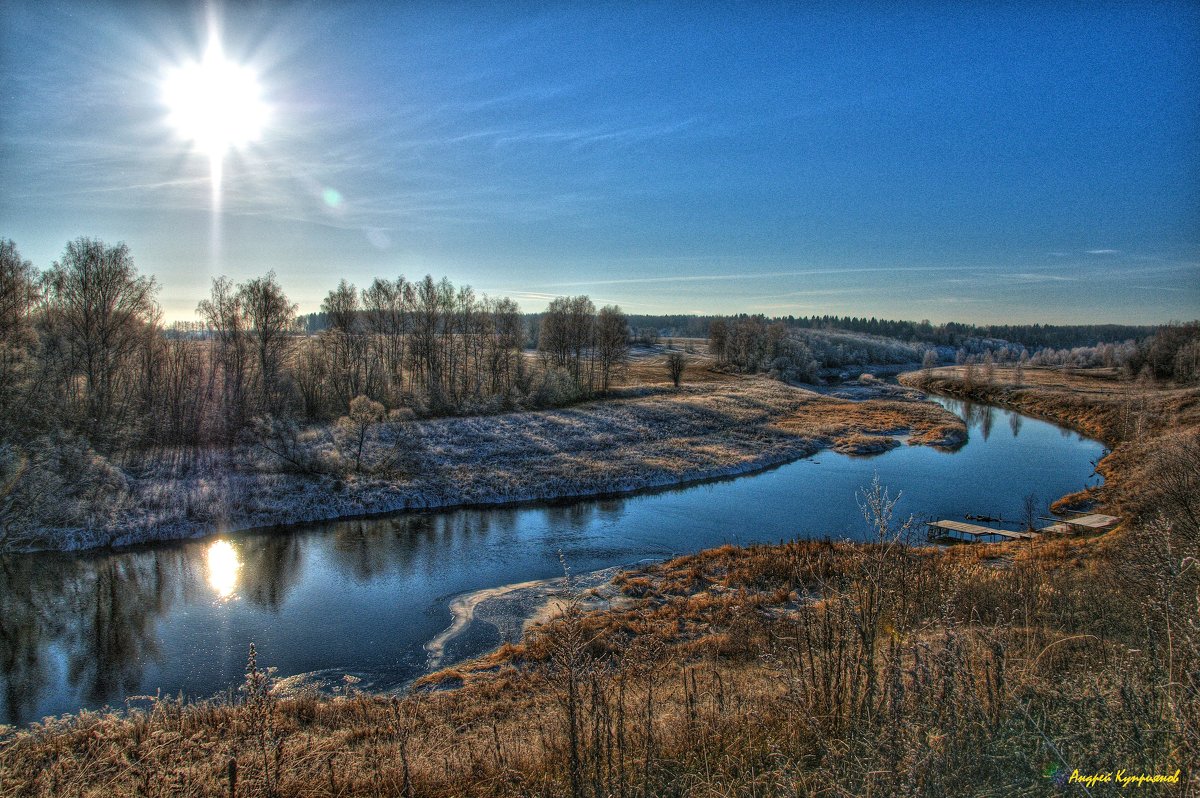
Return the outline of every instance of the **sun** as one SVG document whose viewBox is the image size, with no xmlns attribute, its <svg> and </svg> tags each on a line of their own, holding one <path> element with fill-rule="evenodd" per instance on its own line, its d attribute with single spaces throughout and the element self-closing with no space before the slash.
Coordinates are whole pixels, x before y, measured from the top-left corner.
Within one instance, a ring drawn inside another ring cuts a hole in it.
<svg viewBox="0 0 1200 798">
<path fill-rule="evenodd" d="M 168 123 L 180 137 L 208 156 L 215 167 L 228 152 L 258 140 L 267 121 L 268 110 L 256 72 L 251 67 L 230 61 L 224 55 L 219 41 L 212 38 L 201 61 L 187 63 L 173 69 L 167 74 L 163 86 L 163 98 L 168 110 Z"/>
</svg>

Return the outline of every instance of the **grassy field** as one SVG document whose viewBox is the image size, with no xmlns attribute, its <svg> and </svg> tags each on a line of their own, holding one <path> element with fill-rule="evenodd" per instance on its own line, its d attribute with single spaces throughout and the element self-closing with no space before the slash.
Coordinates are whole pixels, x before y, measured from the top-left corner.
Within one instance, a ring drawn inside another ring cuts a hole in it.
<svg viewBox="0 0 1200 798">
<path fill-rule="evenodd" d="M 743 548 L 727 546 L 622 575 L 615 582 L 629 603 L 617 609 L 587 613 L 583 596 L 566 591 L 564 614 L 490 656 L 434 675 L 402 698 L 356 694 L 351 685 L 336 698 L 277 693 L 261 667 L 271 655 L 263 651 L 234 698 L 187 705 L 160 699 L 122 714 L 86 713 L 7 733 L 0 743 L 0 791 L 7 795 L 464 796 L 1082 795 L 1079 778 L 1108 775 L 1109 780 L 1084 783 L 1090 794 L 1196 795 L 1200 789 L 1200 632 L 1197 617 L 1200 500 L 1194 490 L 1200 467 L 1195 427 L 1146 422 L 1160 452 L 1141 476 L 1157 490 L 1157 514 L 1100 536 L 942 549 L 908 546 L 883 487 L 864 492 L 877 544 L 801 542 Z M 1167 780 L 1121 788 L 1116 773 Z M 1153 402 L 1175 402 L 1174 388 L 1150 388 Z M 1044 375 L 1046 390 L 1072 389 Z"/>
</svg>

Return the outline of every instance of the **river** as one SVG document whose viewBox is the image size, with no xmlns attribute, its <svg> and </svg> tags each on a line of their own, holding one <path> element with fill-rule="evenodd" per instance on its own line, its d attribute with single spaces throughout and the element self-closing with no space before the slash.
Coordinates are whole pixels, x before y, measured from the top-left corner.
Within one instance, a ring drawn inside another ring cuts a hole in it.
<svg viewBox="0 0 1200 798">
<path fill-rule="evenodd" d="M 129 698 L 154 693 L 203 697 L 233 688 L 241 679 L 249 642 L 256 643 L 259 663 L 329 688 L 351 675 L 359 689 L 397 690 L 433 665 L 426 644 L 445 640 L 440 665 L 483 652 L 514 633 L 511 625 L 474 622 L 452 637 L 442 634 L 452 625 L 451 604 L 476 591 L 561 576 L 563 561 L 576 575 L 731 543 L 773 542 L 796 537 L 860 537 L 866 532 L 855 494 L 875 476 L 900 496 L 897 514 L 958 519 L 967 513 L 1018 519 L 1025 496 L 1036 493 L 1042 508 L 1060 496 L 1099 481 L 1093 469 L 1104 447 L 1073 432 L 1010 411 L 940 400 L 968 420 L 970 440 L 956 453 L 906 445 L 871 459 L 824 452 L 756 475 L 623 497 L 514 507 L 410 513 L 378 518 L 308 524 L 274 532 L 238 534 L 110 552 L 0 557 L 0 722 L 19 724 L 84 708 L 123 706 Z"/>
</svg>

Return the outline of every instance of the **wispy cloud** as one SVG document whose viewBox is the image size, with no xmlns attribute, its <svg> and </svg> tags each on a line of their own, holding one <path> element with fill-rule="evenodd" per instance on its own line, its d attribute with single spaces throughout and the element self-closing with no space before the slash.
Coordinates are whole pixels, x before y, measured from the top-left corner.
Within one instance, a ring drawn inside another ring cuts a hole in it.
<svg viewBox="0 0 1200 798">
<path fill-rule="evenodd" d="M 1019 283 L 1073 282 L 1079 281 L 1079 277 L 1073 276 L 1040 272 L 1019 272 L 1011 275 L 1011 279 Z"/>
<path fill-rule="evenodd" d="M 675 283 L 721 281 L 730 281 L 826 275 L 838 275 L 862 273 L 952 272 L 968 272 L 993 271 L 993 267 L 933 266 L 883 266 L 877 267 L 828 268 L 751 273 L 733 273 L 702 275 L 678 275 L 654 277 L 625 278 L 566 282 L 549 284 L 555 287 L 582 287 L 600 285 Z"/>
<path fill-rule="evenodd" d="M 994 301 L 980 297 L 946 296 L 937 296 L 935 297 L 928 297 L 916 298 L 910 301 L 921 303 L 954 304 L 975 304 Z"/>
<path fill-rule="evenodd" d="M 1114 249 L 1093 249 L 1087 250 L 1086 254 L 1093 255 L 1111 255 L 1120 254 L 1120 250 Z"/>
<path fill-rule="evenodd" d="M 696 125 L 698 119 L 691 118 L 655 125 L 616 126 L 602 124 L 585 127 L 516 130 L 495 138 L 496 145 L 508 145 L 526 143 L 548 143 L 578 146 L 601 143 L 615 143 L 644 141 L 672 135 L 686 130 Z"/>
</svg>

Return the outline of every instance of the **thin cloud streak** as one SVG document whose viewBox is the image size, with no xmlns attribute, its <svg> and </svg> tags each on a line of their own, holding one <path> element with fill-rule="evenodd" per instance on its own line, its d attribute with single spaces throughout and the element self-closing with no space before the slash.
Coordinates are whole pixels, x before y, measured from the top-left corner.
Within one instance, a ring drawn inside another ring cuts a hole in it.
<svg viewBox="0 0 1200 798">
<path fill-rule="evenodd" d="M 722 281 L 827 275 L 836 275 L 862 273 L 890 273 L 947 271 L 958 272 L 962 271 L 977 272 L 991 271 L 995 267 L 931 266 L 894 266 L 890 267 L 868 267 L 813 269 L 756 273 L 738 273 L 714 275 L 687 275 L 640 278 L 627 278 L 554 283 L 547 284 L 556 287 L 581 287 L 601 285 Z"/>
</svg>

